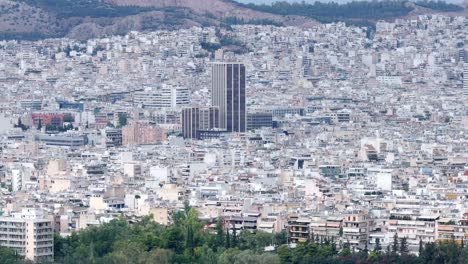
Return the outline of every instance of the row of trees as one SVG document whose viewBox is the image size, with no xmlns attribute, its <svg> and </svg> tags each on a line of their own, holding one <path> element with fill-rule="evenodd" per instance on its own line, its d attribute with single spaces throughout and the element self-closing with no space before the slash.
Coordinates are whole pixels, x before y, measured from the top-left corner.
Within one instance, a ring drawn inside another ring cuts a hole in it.
<svg viewBox="0 0 468 264">
<path fill-rule="evenodd" d="M 256 10 L 281 15 L 297 15 L 309 17 L 325 22 L 347 19 L 378 19 L 393 18 L 406 15 L 414 9 L 409 7 L 406 0 L 398 0 L 396 1 L 355 1 L 343 4 L 339 4 L 335 2 L 331 2 L 325 3 L 317 1 L 312 4 L 301 2 L 290 3 L 282 1 L 276 2 L 270 5 L 264 4 L 262 5 L 248 4 L 242 5 L 245 7 Z"/>
<path fill-rule="evenodd" d="M 350 248 L 349 244 L 345 243 L 340 251 L 336 250 L 335 242 L 329 240 L 321 241 L 310 241 L 298 245 L 295 249 L 290 249 L 285 245 L 278 247 L 276 252 L 280 259 L 281 263 L 303 264 L 310 263 L 369 263 L 412 263 L 416 264 L 443 263 L 466 263 L 468 255 L 468 250 L 463 244 L 459 245 L 453 241 L 447 241 L 439 243 L 430 243 L 424 244 L 420 241 L 419 248 L 419 256 L 410 254 L 408 242 L 406 238 L 399 238 L 395 235 L 392 243 L 384 250 L 381 247 L 379 240 L 376 240 L 376 244 L 374 249 L 370 250 L 366 248 L 360 252 L 356 252 Z"/>
<path fill-rule="evenodd" d="M 226 227 L 220 219 L 217 223 L 215 230 L 208 230 L 206 225 L 198 220 L 198 216 L 195 210 L 188 206 L 182 211 L 176 212 L 173 216 L 173 224 L 169 226 L 163 226 L 152 221 L 150 217 L 146 217 L 138 223 L 130 224 L 124 219 L 114 220 L 107 224 L 97 227 L 92 227 L 64 238 L 57 235 L 54 242 L 55 263 L 119 263 L 156 263 L 160 264 L 171 263 L 232 264 L 257 263 L 273 264 L 338 263 L 410 263 L 418 264 L 441 263 L 464 263 L 468 258 L 468 249 L 452 241 L 437 243 L 419 244 L 419 257 L 410 254 L 407 239 L 395 236 L 393 242 L 385 249 L 381 248 L 380 241 L 376 241 L 375 248 L 371 250 L 366 248 L 359 252 L 355 252 L 348 243 L 338 246 L 336 241 L 328 239 L 320 239 L 316 237 L 292 249 L 287 246 L 287 238 L 286 233 L 272 234 L 261 232 L 254 233 L 248 232 L 225 232 Z M 24 262 L 10 249 L 0 248 L 0 263 L 20 263 Z M 265 248 L 271 245 L 280 245 L 270 252 L 265 252 Z"/>
<path fill-rule="evenodd" d="M 251 19 L 245 20 L 247 19 L 240 18 L 233 16 L 229 16 L 231 17 L 225 17 L 221 19 L 221 23 L 224 25 L 230 25 L 228 26 L 235 25 L 243 25 L 247 24 L 254 25 L 268 25 L 279 26 L 283 26 L 283 24 L 270 19 Z"/>
<path fill-rule="evenodd" d="M 21 0 L 29 5 L 40 8 L 44 10 L 54 12 L 59 18 L 80 17 L 120 17 L 138 14 L 138 13 L 155 10 L 155 8 L 131 6 L 114 6 L 103 1 L 95 0 Z"/>
<path fill-rule="evenodd" d="M 283 1 L 279 1 L 272 4 L 264 4 L 260 5 L 252 4 L 239 4 L 245 7 L 259 11 L 286 16 L 289 15 L 296 15 L 310 17 L 324 23 L 328 23 L 340 21 L 345 22 L 350 25 L 367 27 L 372 31 L 376 20 L 385 19 L 391 19 L 407 15 L 415 8 L 409 5 L 407 0 L 395 0 L 393 1 L 354 1 L 342 4 L 335 2 L 331 2 L 325 3 L 318 1 L 312 4 L 307 3 L 303 1 L 291 3 Z M 460 6 L 444 2 L 446 1 L 421 0 L 416 2 L 416 5 L 435 10 L 442 11 L 460 11 L 464 9 Z"/>
<path fill-rule="evenodd" d="M 415 2 L 416 5 L 435 10 L 446 12 L 455 12 L 462 11 L 464 8 L 458 5 L 447 3 L 448 2 L 437 0 L 439 1 L 426 0 L 422 0 L 424 1 L 419 1 Z"/>
<path fill-rule="evenodd" d="M 276 254 L 262 253 L 264 247 L 273 244 L 282 244 L 287 242 L 285 233 L 275 234 L 243 232 L 239 234 L 225 232 L 221 220 L 217 222 L 215 235 L 207 231 L 203 222 L 199 222 L 197 212 L 189 206 L 184 211 L 176 212 L 173 216 L 174 224 L 167 227 L 158 224 L 152 221 L 147 217 L 137 224 L 130 225 L 123 219 L 113 221 L 100 227 L 92 227 L 78 234 L 74 233 L 66 239 L 56 235 L 54 244 L 56 262 L 61 263 L 235 263 L 244 259 L 253 259 L 258 261 L 247 263 L 263 263 L 260 259 L 273 260 L 273 263 L 279 263 L 279 258 Z"/>
</svg>

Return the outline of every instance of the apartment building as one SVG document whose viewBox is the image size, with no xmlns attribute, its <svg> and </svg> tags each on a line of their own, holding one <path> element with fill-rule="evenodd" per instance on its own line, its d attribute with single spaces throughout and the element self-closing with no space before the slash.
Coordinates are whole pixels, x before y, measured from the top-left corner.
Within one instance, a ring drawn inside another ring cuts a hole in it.
<svg viewBox="0 0 468 264">
<path fill-rule="evenodd" d="M 343 223 L 343 217 L 329 217 L 325 219 L 321 218 L 312 221 L 310 225 L 311 227 L 311 234 L 314 238 L 318 236 L 320 240 L 325 240 L 323 239 L 338 241 L 341 236 L 341 230 Z"/>
<path fill-rule="evenodd" d="M 167 137 L 165 129 L 141 122 L 134 122 L 127 126 L 122 129 L 122 144 L 126 146 L 129 145 L 136 145 L 153 144 L 164 141 Z"/>
<path fill-rule="evenodd" d="M 0 246 L 8 247 L 15 250 L 20 255 L 31 261 L 38 262 L 49 260 L 53 260 L 54 254 L 53 234 L 52 221 L 44 218 L 42 215 L 34 214 L 29 214 L 23 210 L 22 214 L 17 214 L 10 217 L 0 217 Z"/>
<path fill-rule="evenodd" d="M 289 215 L 287 224 L 288 230 L 289 242 L 293 243 L 304 242 L 308 240 L 310 236 L 311 230 L 310 223 L 311 225 L 311 220 L 307 218 L 300 218 L 299 216 L 295 215 Z"/>
<path fill-rule="evenodd" d="M 427 215 L 426 216 L 420 215 L 412 215 L 414 214 L 392 212 L 389 219 L 388 224 L 388 234 L 389 236 L 397 233 L 399 238 L 407 237 L 407 239 L 410 252 L 414 254 L 417 254 L 419 250 L 419 244 L 421 240 L 424 243 L 435 242 L 437 237 L 436 228 L 437 221 L 439 218 L 439 216 Z"/>
<path fill-rule="evenodd" d="M 359 249 L 364 249 L 368 240 L 370 228 L 372 223 L 367 213 L 363 212 L 359 210 L 348 211 L 343 220 L 343 241 L 349 244 L 352 248 Z"/>
<path fill-rule="evenodd" d="M 239 215 L 231 215 L 224 218 L 224 224 L 227 229 L 233 231 L 234 227 L 236 229 L 237 233 L 239 233 L 243 230 L 245 230 L 253 232 L 257 230 L 257 223 L 260 216 L 260 213 L 254 212 L 250 212 L 246 213 L 242 213 Z"/>
<path fill-rule="evenodd" d="M 141 91 L 136 92 L 134 96 L 134 105 L 140 106 L 143 108 L 175 108 L 181 106 L 188 105 L 190 102 L 190 90 L 185 87 L 176 87 L 164 85 L 165 86 L 155 88 L 151 88 Z"/>
<path fill-rule="evenodd" d="M 456 220 L 450 219 L 441 219 L 437 221 L 437 241 L 449 241 L 453 240 L 458 243 L 466 243 L 468 239 L 468 213 L 465 213 L 463 219 Z"/>
</svg>

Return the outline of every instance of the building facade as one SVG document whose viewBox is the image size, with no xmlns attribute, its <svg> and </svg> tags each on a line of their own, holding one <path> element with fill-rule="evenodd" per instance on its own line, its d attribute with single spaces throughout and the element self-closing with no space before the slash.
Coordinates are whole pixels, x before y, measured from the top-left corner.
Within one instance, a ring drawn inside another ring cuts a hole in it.
<svg viewBox="0 0 468 264">
<path fill-rule="evenodd" d="M 249 131 L 257 129 L 264 127 L 272 127 L 273 123 L 273 118 L 272 113 L 265 113 L 258 112 L 254 113 L 248 113 L 247 116 L 247 130 Z"/>
<path fill-rule="evenodd" d="M 467 100 L 468 98 L 468 63 L 466 62 L 464 63 L 463 74 L 463 93 L 465 98 L 463 99 Z"/>
<path fill-rule="evenodd" d="M 199 138 L 199 131 L 209 131 L 219 127 L 219 112 L 217 107 L 202 108 L 194 107 L 189 108 L 182 109 L 182 129 L 184 138 Z"/>
<path fill-rule="evenodd" d="M 159 87 L 136 92 L 134 96 L 134 104 L 142 107 L 143 108 L 174 108 L 190 104 L 190 90 L 185 87 L 161 86 L 163 87 Z"/>
<path fill-rule="evenodd" d="M 153 144 L 164 141 L 167 137 L 165 129 L 141 122 L 135 122 L 130 125 L 126 126 L 122 129 L 122 142 L 124 146 L 131 145 L 136 145 Z"/>
<path fill-rule="evenodd" d="M 47 219 L 32 217 L 30 218 L 23 215 L 16 215 L 12 217 L 0 217 L 0 246 L 11 248 L 16 251 L 19 255 L 24 257 L 29 260 L 36 262 L 52 261 L 54 257 L 54 249 L 52 221 Z"/>
<path fill-rule="evenodd" d="M 233 63 L 221 62 L 219 63 L 214 63 L 212 69 L 212 106 L 219 107 L 219 128 L 227 131 L 228 132 L 246 132 L 246 79 L 245 65 L 241 63 Z"/>
</svg>

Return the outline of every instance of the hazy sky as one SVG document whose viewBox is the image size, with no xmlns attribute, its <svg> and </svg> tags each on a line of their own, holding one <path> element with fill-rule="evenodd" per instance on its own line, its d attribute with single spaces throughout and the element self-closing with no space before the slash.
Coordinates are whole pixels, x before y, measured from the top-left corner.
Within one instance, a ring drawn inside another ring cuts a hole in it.
<svg viewBox="0 0 468 264">
<path fill-rule="evenodd" d="M 254 3 L 259 4 L 279 2 L 275 0 L 236 0 L 237 2 L 248 3 Z M 278 0 L 282 2 L 284 1 L 287 2 L 302 2 L 302 0 Z M 312 3 L 316 1 L 314 0 L 304 0 L 304 2 L 308 3 Z M 320 0 L 320 2 L 331 2 L 331 0 Z M 335 2 L 345 2 L 348 0 L 337 0 Z"/>
<path fill-rule="evenodd" d="M 261 3 L 259 4 L 265 3 L 269 3 L 276 2 L 278 1 L 277 0 L 237 0 L 235 1 L 246 3 Z M 302 2 L 302 0 L 278 0 L 279 1 L 294 2 Z M 312 3 L 316 1 L 314 0 L 304 0 L 304 2 L 308 2 Z M 348 0 L 337 0 L 334 2 L 345 2 Z M 328 2 L 331 0 L 321 0 L 321 2 Z"/>
</svg>

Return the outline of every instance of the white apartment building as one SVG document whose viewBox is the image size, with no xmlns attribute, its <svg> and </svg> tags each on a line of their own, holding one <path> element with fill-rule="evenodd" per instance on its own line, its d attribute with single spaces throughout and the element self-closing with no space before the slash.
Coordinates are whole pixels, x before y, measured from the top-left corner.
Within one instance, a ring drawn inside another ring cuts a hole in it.
<svg viewBox="0 0 468 264">
<path fill-rule="evenodd" d="M 468 100 L 468 63 L 464 63 L 463 74 L 463 92 L 466 100 L 467 98 Z"/>
<path fill-rule="evenodd" d="M 434 215 L 422 216 L 414 215 L 410 213 L 392 213 L 389 220 L 388 225 L 388 231 L 387 235 L 389 240 L 391 239 L 396 232 L 400 239 L 406 236 L 408 243 L 409 249 L 412 254 L 418 254 L 420 240 L 424 243 L 436 242 L 437 234 L 436 223 L 439 217 Z"/>
<path fill-rule="evenodd" d="M 53 232 L 52 221 L 45 219 L 43 215 L 38 213 L 33 209 L 23 209 L 22 213 L 16 213 L 8 217 L 0 217 L 0 246 L 8 247 L 15 250 L 19 255 L 23 256 L 27 259 L 36 262 L 40 262 L 46 260 L 53 260 L 54 255 Z"/>
<path fill-rule="evenodd" d="M 349 243 L 350 247 L 356 249 L 362 250 L 368 242 L 369 234 L 372 225 L 372 221 L 369 217 L 367 213 L 359 210 L 350 210 L 345 216 L 343 220 L 343 234 L 342 238 L 344 242 Z"/>
<path fill-rule="evenodd" d="M 145 89 L 144 91 L 139 91 L 135 93 L 134 98 L 134 104 L 140 106 L 144 108 L 175 108 L 181 106 L 188 105 L 190 102 L 190 89 L 183 87 L 176 87 L 164 85 L 164 86 L 156 88 Z"/>
<path fill-rule="evenodd" d="M 401 76 L 377 76 L 377 80 L 380 84 L 388 86 L 400 86 L 402 85 L 402 81 Z"/>
</svg>

